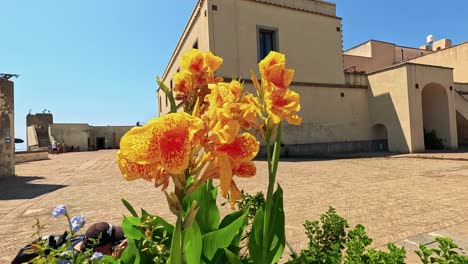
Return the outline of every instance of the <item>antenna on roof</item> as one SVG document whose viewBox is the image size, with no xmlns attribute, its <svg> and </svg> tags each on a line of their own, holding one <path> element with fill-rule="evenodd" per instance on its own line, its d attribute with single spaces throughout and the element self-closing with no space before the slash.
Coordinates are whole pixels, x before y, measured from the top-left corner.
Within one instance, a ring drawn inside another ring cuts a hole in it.
<svg viewBox="0 0 468 264">
<path fill-rule="evenodd" d="M 426 39 L 427 40 L 427 44 L 432 44 L 434 41 L 434 36 L 432 35 L 428 35 Z"/>
<path fill-rule="evenodd" d="M 426 47 L 428 47 L 429 50 L 433 50 L 433 47 L 434 37 L 431 33 L 431 35 L 428 35 L 426 39 L 427 44 Z"/>
</svg>

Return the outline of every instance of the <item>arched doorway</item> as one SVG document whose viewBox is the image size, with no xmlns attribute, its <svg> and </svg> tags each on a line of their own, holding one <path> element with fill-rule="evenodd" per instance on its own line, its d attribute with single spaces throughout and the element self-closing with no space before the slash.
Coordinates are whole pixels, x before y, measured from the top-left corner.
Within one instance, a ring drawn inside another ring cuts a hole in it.
<svg viewBox="0 0 468 264">
<path fill-rule="evenodd" d="M 372 127 L 372 133 L 373 143 L 372 150 L 378 152 L 387 152 L 389 151 L 388 144 L 388 132 L 386 127 L 382 124 L 377 124 Z"/>
<path fill-rule="evenodd" d="M 423 117 L 424 141 L 426 150 L 429 149 L 443 149 L 450 146 L 450 124 L 449 117 L 448 96 L 444 87 L 439 84 L 432 83 L 425 86 L 422 91 L 422 109 Z"/>
</svg>

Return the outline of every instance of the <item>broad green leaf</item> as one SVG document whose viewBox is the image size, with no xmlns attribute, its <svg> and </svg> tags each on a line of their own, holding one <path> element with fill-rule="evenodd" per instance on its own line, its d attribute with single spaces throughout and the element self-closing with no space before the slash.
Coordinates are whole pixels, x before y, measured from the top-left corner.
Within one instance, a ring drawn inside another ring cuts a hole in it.
<svg viewBox="0 0 468 264">
<path fill-rule="evenodd" d="M 184 245 L 184 251 L 185 259 L 186 263 L 191 264 L 196 264 L 200 263 L 202 248 L 202 237 L 198 223 L 195 220 L 192 225 L 187 229 L 183 231 Z"/>
<path fill-rule="evenodd" d="M 139 252 L 138 248 L 137 248 L 134 240 L 129 238 L 127 238 L 127 246 L 119 259 L 121 262 L 122 263 L 127 264 L 134 263 L 137 255 L 139 254 Z"/>
<path fill-rule="evenodd" d="M 173 264 L 183 264 L 183 258 L 182 251 L 183 247 L 182 242 L 182 218 L 183 217 L 179 216 L 178 217 L 171 244 L 170 258 L 168 262 L 168 263 Z"/>
<path fill-rule="evenodd" d="M 264 255 L 262 247 L 263 241 L 264 218 L 264 206 L 263 206 L 257 210 L 254 220 L 252 224 L 251 233 L 249 240 L 248 246 L 250 255 L 254 262 L 255 263 L 263 263 L 263 255 Z"/>
<path fill-rule="evenodd" d="M 242 229 L 242 228 L 246 223 L 246 219 L 247 213 L 244 213 L 234 221 L 228 225 L 215 231 L 206 234 L 202 236 L 203 242 L 203 254 L 208 260 L 212 260 L 217 250 L 220 249 L 227 248 Z"/>
<path fill-rule="evenodd" d="M 125 198 L 121 198 L 121 201 L 123 204 L 132 215 L 132 216 L 137 217 L 138 217 L 138 215 L 133 207 Z"/>
<path fill-rule="evenodd" d="M 142 233 L 138 228 L 134 227 L 140 224 L 140 218 L 132 216 L 128 216 L 130 217 L 125 217 L 122 222 L 122 228 L 124 232 L 126 237 L 129 238 L 137 240 L 144 238 L 143 237 Z"/>
<path fill-rule="evenodd" d="M 183 204 L 184 208 L 187 210 L 195 199 L 197 201 L 198 213 L 197 211 L 196 219 L 199 225 L 201 233 L 205 234 L 212 231 L 217 230 L 220 222 L 220 212 L 217 206 L 216 201 L 216 197 L 213 192 L 215 189 L 210 182 L 206 182 L 202 185 L 195 191 L 184 199 Z"/>
<path fill-rule="evenodd" d="M 220 224 L 219 229 L 223 228 L 227 226 L 240 217 L 245 213 L 248 214 L 248 209 L 249 211 L 250 206 L 246 206 L 246 207 L 245 211 L 237 211 L 227 215 L 224 217 Z M 239 244 L 241 243 L 243 233 L 246 228 L 248 223 L 246 218 L 246 222 L 242 225 L 241 229 L 231 242 L 229 249 L 234 253 L 238 253 L 240 250 Z"/>
<path fill-rule="evenodd" d="M 264 207 L 260 208 L 257 212 L 252 225 L 251 236 L 249 242 L 249 252 L 255 263 L 263 263 L 267 264 L 272 263 L 276 263 L 282 255 L 285 247 L 285 238 L 283 200 L 283 193 L 281 187 L 278 185 L 277 191 L 273 194 L 273 198 L 270 218 L 268 218 L 270 230 L 265 230 L 268 237 L 264 239 L 263 232 L 265 219 Z M 266 247 L 263 246 L 265 240 L 268 241 Z M 265 248 L 267 248 L 267 252 L 263 252 Z"/>
<path fill-rule="evenodd" d="M 273 196 L 273 204 L 272 209 L 273 209 L 270 221 L 274 232 L 270 233 L 274 236 L 271 240 L 273 243 L 271 251 L 274 255 L 272 263 L 276 263 L 281 257 L 285 248 L 286 239 L 285 238 L 285 218 L 283 206 L 283 191 L 280 185 L 278 183 L 278 187 L 276 191 Z"/>
<path fill-rule="evenodd" d="M 228 249 L 224 249 L 225 252 L 230 264 L 241 264 L 241 262 L 239 256 L 236 255 L 229 250 Z"/>
</svg>

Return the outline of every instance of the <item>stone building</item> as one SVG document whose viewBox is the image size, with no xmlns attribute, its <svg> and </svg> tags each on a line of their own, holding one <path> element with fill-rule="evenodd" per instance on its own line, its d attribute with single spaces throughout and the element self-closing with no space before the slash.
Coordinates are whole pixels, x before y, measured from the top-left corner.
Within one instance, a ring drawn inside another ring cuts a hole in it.
<svg viewBox="0 0 468 264">
<path fill-rule="evenodd" d="M 224 59 L 224 63 L 216 74 L 229 81 L 233 75 L 243 80 L 248 89 L 252 89 L 249 70 L 257 71 L 257 64 L 271 49 L 286 54 L 287 66 L 295 70 L 295 78 L 290 88 L 301 94 L 301 112 L 303 123 L 299 126 L 283 125 L 283 142 L 290 156 L 298 156 L 344 152 L 387 151 L 405 153 L 426 151 L 425 136 L 426 131 L 434 131 L 447 150 L 457 150 L 460 144 L 468 144 L 468 43 L 452 46 L 451 41 L 445 39 L 417 48 L 405 47 L 380 41 L 371 40 L 346 51 L 342 47 L 342 19 L 336 16 L 336 4 L 324 1 L 316 0 L 285 1 L 281 0 L 199 0 L 171 57 L 162 77 L 167 86 L 172 87 L 172 77 L 179 69 L 178 63 L 183 53 L 193 48 L 210 51 Z M 169 112 L 169 105 L 163 90 L 158 90 L 158 113 L 163 115 Z"/>
<path fill-rule="evenodd" d="M 119 149 L 121 137 L 134 126 L 93 126 L 86 123 L 53 123 L 53 114 L 45 113 L 39 113 L 34 115 L 28 114 L 26 118 L 27 128 L 28 150 L 49 148 L 54 141 L 65 145 L 68 150 L 77 148 L 81 151 L 105 149 Z"/>
<path fill-rule="evenodd" d="M 0 178 L 4 177 L 15 176 L 15 142 L 14 119 L 14 83 L 8 80 L 10 75 L 0 74 Z"/>
</svg>

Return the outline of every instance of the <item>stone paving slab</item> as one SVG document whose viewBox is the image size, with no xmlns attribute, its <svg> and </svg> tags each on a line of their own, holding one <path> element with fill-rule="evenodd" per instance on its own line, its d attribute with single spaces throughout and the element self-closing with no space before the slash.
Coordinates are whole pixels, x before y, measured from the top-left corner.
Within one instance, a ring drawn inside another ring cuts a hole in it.
<svg viewBox="0 0 468 264">
<path fill-rule="evenodd" d="M 315 220 L 331 206 L 335 207 L 340 215 L 348 219 L 350 225 L 363 224 L 374 241 L 372 247 L 381 248 L 391 241 L 408 247 L 408 252 L 413 250 L 411 246 L 427 240 L 418 240 L 418 236 L 425 234 L 451 235 L 462 248 L 468 249 L 468 153 L 456 153 L 455 157 L 445 155 L 443 159 L 431 154 L 421 154 L 416 157 L 410 155 L 390 157 L 356 158 L 329 160 L 287 160 L 281 163 L 278 170 L 278 180 L 284 190 L 284 200 L 287 225 L 286 229 L 289 242 L 297 249 L 307 247 L 307 241 L 302 225 L 306 219 Z M 30 241 L 34 230 L 32 226 L 37 218 L 48 225 L 43 234 L 60 233 L 67 228 L 64 219 L 52 220 L 50 212 L 58 204 L 66 204 L 72 214 L 84 214 L 88 222 L 108 221 L 118 225 L 127 212 L 120 202 L 120 197 L 125 197 L 137 208 L 141 207 L 170 221 L 176 220 L 169 211 L 163 193 L 144 180 L 127 182 L 121 177 L 115 162 L 115 150 L 73 153 L 50 155 L 49 160 L 20 164 L 16 166 L 17 177 L 0 181 L 0 263 L 9 263 L 18 250 Z M 265 161 L 256 161 L 259 175 L 250 179 L 237 179 L 238 186 L 250 193 L 267 190 L 267 169 Z M 414 254 L 409 254 L 408 263 L 417 263 Z M 229 212 L 230 208 L 223 208 L 224 213 Z"/>
</svg>

